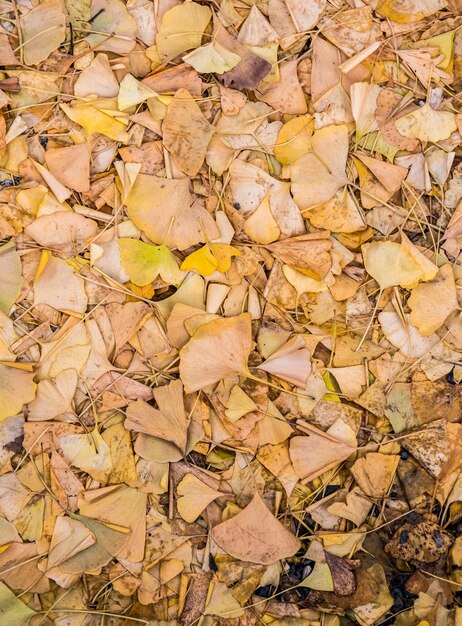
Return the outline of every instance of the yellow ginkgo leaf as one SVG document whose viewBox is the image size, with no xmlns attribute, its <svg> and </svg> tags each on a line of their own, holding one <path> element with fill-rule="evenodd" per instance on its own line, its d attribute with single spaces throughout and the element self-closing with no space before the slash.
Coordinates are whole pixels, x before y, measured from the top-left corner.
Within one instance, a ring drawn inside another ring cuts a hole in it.
<svg viewBox="0 0 462 626">
<path fill-rule="evenodd" d="M 305 274 L 285 264 L 282 269 L 285 277 L 296 290 L 299 296 L 308 293 L 318 293 L 323 291 L 327 291 L 328 288 L 325 282 L 312 277 Z"/>
<path fill-rule="evenodd" d="M 399 133 L 409 138 L 419 139 L 421 141 L 426 141 L 437 142 L 447 139 L 457 128 L 455 114 L 447 111 L 436 110 L 427 102 L 420 108 L 402 117 L 395 122 L 396 127 Z"/>
<path fill-rule="evenodd" d="M 410 319 L 412 325 L 418 329 L 421 334 L 425 336 L 433 333 L 440 328 L 448 316 L 459 307 L 458 302 L 457 293 L 453 269 L 450 264 L 445 264 L 439 269 L 438 273 L 433 280 L 417 285 L 412 291 L 408 301 L 408 305 L 411 310 Z"/>
<path fill-rule="evenodd" d="M 248 312 L 234 317 L 216 319 L 200 327 L 185 346 L 180 350 L 180 377 L 184 384 L 186 393 L 191 393 L 207 386 L 218 382 L 228 375 L 234 373 L 246 375 L 248 371 L 247 363 L 252 347 L 251 324 L 251 316 Z"/>
<path fill-rule="evenodd" d="M 438 68 L 450 73 L 452 73 L 454 61 L 454 43 L 457 30 L 452 30 L 430 38 L 424 42 L 420 42 L 420 44 L 425 43 L 425 46 L 434 47 L 438 47 L 445 58 L 438 64 Z"/>
<path fill-rule="evenodd" d="M 295 202 L 302 211 L 321 204 L 331 199 L 339 189 L 347 183 L 345 170 L 348 154 L 348 127 L 344 125 L 330 125 L 322 128 L 314 133 L 312 137 L 312 151 L 300 157 L 291 167 L 291 189 Z"/>
<path fill-rule="evenodd" d="M 226 409 L 225 414 L 227 419 L 232 422 L 236 421 L 248 413 L 257 409 L 258 408 L 254 401 L 237 385 L 232 387 L 230 395 L 226 403 Z"/>
<path fill-rule="evenodd" d="M 3 313 L 8 314 L 11 308 L 20 294 L 23 282 L 22 271 L 22 265 L 20 257 L 13 243 L 10 242 L 0 247 L 0 309 Z"/>
<path fill-rule="evenodd" d="M 208 240 L 213 240 L 220 236 L 220 232 L 212 216 L 199 202 L 194 202 L 189 188 L 190 182 L 188 178 L 171 179 L 143 174 L 139 174 L 136 179 L 126 199 L 127 210 L 130 217 L 138 228 L 145 232 L 146 236 L 155 243 L 162 243 L 171 248 L 176 247 L 180 250 L 184 250 L 196 244 Z"/>
<path fill-rule="evenodd" d="M 304 579 L 300 584 L 300 586 L 320 591 L 334 591 L 334 585 L 331 571 L 327 563 L 316 562 L 312 571 L 307 578 Z"/>
<path fill-rule="evenodd" d="M 166 284 L 178 286 L 182 282 L 184 275 L 178 267 L 175 257 L 165 245 L 158 246 L 154 246 L 135 239 L 125 238 L 120 238 L 118 241 L 121 263 L 123 269 L 129 277 L 130 281 L 138 286 L 143 286 L 153 282 L 159 276 Z"/>
<path fill-rule="evenodd" d="M 214 271 L 223 272 L 228 271 L 231 265 L 232 256 L 239 256 L 241 252 L 232 246 L 225 244 L 214 244 L 208 243 L 188 256 L 181 265 L 181 270 L 186 271 L 195 271 L 204 277 L 213 274 Z"/>
<path fill-rule="evenodd" d="M 206 45 L 198 48 L 183 57 L 183 61 L 192 66 L 198 73 L 214 73 L 221 74 L 231 70 L 239 64 L 241 60 L 240 56 L 228 50 L 217 41 L 214 41 Z"/>
<path fill-rule="evenodd" d="M 110 448 L 104 440 L 99 432 L 96 426 L 91 432 L 82 434 L 67 434 L 62 436 L 59 441 L 64 456 L 69 463 L 87 473 L 93 478 L 101 482 L 105 482 L 112 467 Z"/>
<path fill-rule="evenodd" d="M 403 234 L 401 243 L 386 241 L 375 241 L 364 244 L 361 248 L 366 270 L 377 282 L 381 289 L 399 285 L 405 288 L 411 287 L 419 282 L 433 279 L 439 269 L 421 253 Z"/>
<path fill-rule="evenodd" d="M 397 23 L 402 24 L 414 23 L 439 11 L 446 7 L 446 0 L 379 0 L 376 10 L 379 14 Z"/>
<path fill-rule="evenodd" d="M 314 121 L 311 115 L 306 115 L 295 117 L 282 126 L 279 132 L 274 150 L 274 154 L 277 160 L 283 165 L 290 165 L 310 150 L 311 146 L 311 138 L 314 126 Z"/>
<path fill-rule="evenodd" d="M 162 62 L 171 60 L 188 50 L 198 48 L 201 44 L 203 34 L 212 16 L 210 8 L 197 4 L 199 3 L 191 2 L 175 6 L 164 13 L 156 39 L 157 51 Z"/>
<path fill-rule="evenodd" d="M 65 114 L 73 121 L 83 127 L 88 134 L 99 133 L 115 141 L 126 143 L 129 137 L 126 128 L 129 119 L 119 112 L 117 116 L 110 107 L 113 101 L 111 100 L 98 99 L 100 100 L 89 102 L 74 101 L 71 105 L 63 103 L 60 105 Z"/>
<path fill-rule="evenodd" d="M 34 374 L 16 368 L 1 364 L 0 367 L 0 420 L 15 415 L 21 411 L 24 404 L 31 402 L 34 399 L 37 385 L 33 382 Z"/>
<path fill-rule="evenodd" d="M 180 515 L 186 522 L 191 523 L 195 521 L 209 504 L 217 498 L 224 494 L 211 488 L 204 483 L 192 474 L 187 474 L 177 486 L 177 508 Z"/>
<path fill-rule="evenodd" d="M 136 79 L 132 74 L 127 73 L 121 81 L 117 100 L 118 102 L 118 107 L 120 111 L 124 111 L 151 98 L 157 97 L 158 94 L 147 86 Z"/>
<path fill-rule="evenodd" d="M 244 225 L 244 231 L 253 241 L 265 245 L 273 242 L 277 240 L 281 233 L 277 222 L 272 214 L 269 198 L 269 194 L 267 194 L 257 209 L 246 221 Z"/>
</svg>

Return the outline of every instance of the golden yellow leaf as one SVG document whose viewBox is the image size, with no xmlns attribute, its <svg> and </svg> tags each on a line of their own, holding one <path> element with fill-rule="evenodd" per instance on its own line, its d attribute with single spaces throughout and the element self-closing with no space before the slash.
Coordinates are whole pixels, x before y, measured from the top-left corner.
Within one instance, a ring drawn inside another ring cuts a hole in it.
<svg viewBox="0 0 462 626">
<path fill-rule="evenodd" d="M 240 256 L 239 250 L 226 244 L 219 244 L 207 243 L 200 249 L 192 253 L 185 259 L 181 265 L 181 270 L 186 271 L 193 270 L 205 277 L 216 271 L 220 272 L 224 272 L 228 271 L 231 265 L 232 257 L 236 256 Z"/>
<path fill-rule="evenodd" d="M 159 30 L 156 36 L 156 45 L 158 53 L 162 62 L 165 62 L 175 58 L 184 52 L 192 48 L 196 49 L 200 46 L 203 34 L 212 16 L 211 10 L 206 6 L 202 6 L 194 2 L 178 5 L 166 11 L 163 15 Z"/>
<path fill-rule="evenodd" d="M 311 146 L 311 138 L 314 126 L 314 121 L 311 115 L 303 115 L 305 116 L 295 117 L 284 125 L 279 132 L 276 145 L 274 147 L 274 155 L 282 165 L 290 165 L 310 150 Z"/>
</svg>

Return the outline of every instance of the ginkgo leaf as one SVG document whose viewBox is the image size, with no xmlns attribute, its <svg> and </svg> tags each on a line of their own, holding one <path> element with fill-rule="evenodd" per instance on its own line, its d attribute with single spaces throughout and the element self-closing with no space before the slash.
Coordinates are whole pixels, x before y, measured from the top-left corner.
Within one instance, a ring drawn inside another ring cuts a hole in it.
<svg viewBox="0 0 462 626">
<path fill-rule="evenodd" d="M 221 549 L 236 559 L 264 565 L 270 565 L 282 559 L 290 557 L 297 552 L 300 546 L 300 542 L 268 509 L 259 495 L 255 494 L 249 505 L 233 517 L 215 526 L 212 530 L 212 537 Z"/>
<path fill-rule="evenodd" d="M 111 456 L 109 447 L 102 437 L 96 426 L 91 432 L 83 434 L 75 434 L 63 435 L 60 439 L 60 446 L 64 456 L 70 464 L 86 472 L 96 480 L 104 482 L 112 466 Z"/>
<path fill-rule="evenodd" d="M 311 370 L 310 352 L 302 336 L 297 334 L 277 350 L 258 367 L 259 368 L 284 380 L 298 387 L 304 389 Z"/>
<path fill-rule="evenodd" d="M 328 564 L 326 563 L 316 562 L 312 571 L 300 584 L 301 587 L 305 587 L 321 591 L 334 591 L 334 584 L 332 574 Z"/>
<path fill-rule="evenodd" d="M 290 165 L 303 155 L 310 151 L 311 145 L 311 141 L 314 125 L 314 121 L 311 115 L 304 115 L 299 117 L 295 117 L 282 126 L 279 132 L 276 145 L 274 147 L 274 155 L 282 165 Z"/>
<path fill-rule="evenodd" d="M 236 421 L 248 413 L 258 409 L 258 408 L 254 401 L 236 384 L 231 390 L 230 396 L 226 402 L 226 409 L 225 414 L 227 419 L 232 422 Z"/>
<path fill-rule="evenodd" d="M 196 308 L 205 309 L 205 281 L 199 274 L 194 274 L 187 276 L 175 293 L 169 297 L 155 303 L 156 308 L 166 321 L 169 317 L 175 304 L 180 303 Z"/>
<path fill-rule="evenodd" d="M 329 270 L 332 262 L 330 252 L 332 245 L 328 232 L 324 231 L 285 239 L 272 244 L 270 248 L 279 259 L 292 267 L 302 270 L 306 270 L 306 274 L 319 280 L 325 277 Z"/>
<path fill-rule="evenodd" d="M 25 626 L 29 623 L 31 618 L 37 613 L 18 598 L 15 595 L 3 582 L 0 582 L 0 618 L 9 626 Z"/>
<path fill-rule="evenodd" d="M 94 48 L 98 50 L 105 50 L 120 54 L 128 53 L 135 47 L 136 23 L 133 17 L 129 13 L 125 4 L 120 0 L 92 0 L 91 5 L 91 24 L 93 32 L 86 37 L 86 41 Z"/>
<path fill-rule="evenodd" d="M 312 137 L 312 151 L 300 157 L 291 167 L 292 193 L 295 201 L 302 211 L 330 200 L 339 189 L 347 183 L 345 170 L 348 153 L 348 129 L 346 125 L 330 125 L 315 132 Z"/>
<path fill-rule="evenodd" d="M 96 536 L 81 521 L 65 516 L 58 516 L 54 526 L 48 555 L 47 568 L 55 567 L 96 543 Z"/>
<path fill-rule="evenodd" d="M 179 483 L 177 487 L 177 508 L 180 515 L 186 522 L 191 523 L 195 521 L 212 501 L 223 495 L 222 493 L 209 487 L 195 476 L 192 474 L 187 474 Z"/>
<path fill-rule="evenodd" d="M 356 138 L 358 142 L 364 135 L 378 130 L 378 126 L 375 114 L 377 106 L 377 99 L 381 91 L 381 86 L 365 82 L 358 82 L 351 85 L 350 92 L 352 114 L 356 124 Z"/>
<path fill-rule="evenodd" d="M 265 245 L 273 242 L 277 240 L 281 233 L 279 226 L 272 213 L 268 195 L 267 195 L 256 210 L 246 221 L 244 225 L 244 231 L 253 241 Z"/>
<path fill-rule="evenodd" d="M 282 269 L 284 276 L 295 289 L 298 295 L 300 296 L 306 293 L 317 293 L 328 290 L 328 288 L 325 282 L 312 277 L 292 268 L 288 265 L 284 265 Z"/>
<path fill-rule="evenodd" d="M 81 314 L 85 312 L 88 302 L 83 279 L 76 273 L 68 262 L 57 257 L 47 252 L 43 252 L 41 260 L 42 268 L 34 283 L 34 304 L 46 304 L 58 310 L 74 314 Z"/>
<path fill-rule="evenodd" d="M 376 241 L 365 244 L 361 247 L 366 270 L 378 283 L 381 289 L 397 285 L 407 288 L 414 285 L 420 281 L 432 280 L 439 269 L 421 253 L 403 235 L 402 243 L 387 241 Z"/>
<path fill-rule="evenodd" d="M 0 247 L 0 311 L 8 315 L 11 308 L 20 294 L 23 283 L 21 259 L 12 241 Z"/>
<path fill-rule="evenodd" d="M 197 174 L 205 160 L 206 151 L 212 137 L 216 130 L 205 118 L 198 105 L 186 89 L 179 89 L 167 109 L 167 113 L 162 123 L 163 141 L 166 148 L 171 154 L 178 167 L 187 174 L 193 176 Z"/>
<path fill-rule="evenodd" d="M 34 399 L 37 385 L 33 382 L 34 374 L 0 363 L 0 420 L 15 415 L 21 411 L 24 404 L 31 402 Z"/>
<path fill-rule="evenodd" d="M 345 187 L 334 194 L 333 198 L 324 203 L 309 210 L 305 211 L 305 217 L 309 219 L 311 224 L 317 228 L 325 228 L 332 232 L 345 233 L 353 233 L 365 229 L 366 223 L 361 209 L 355 197 Z"/>
<path fill-rule="evenodd" d="M 114 528 L 95 519 L 82 515 L 72 514 L 72 518 L 82 523 L 96 538 L 96 542 L 92 545 L 72 556 L 59 565 L 60 570 L 67 574 L 81 575 L 83 571 L 95 571 L 106 565 L 109 561 L 120 553 L 128 541 L 128 528 L 124 528 L 120 526 Z"/>
<path fill-rule="evenodd" d="M 119 90 L 119 84 L 111 68 L 108 58 L 106 54 L 101 53 L 96 55 L 89 65 L 81 71 L 74 85 L 74 95 L 81 98 L 91 95 L 95 95 L 101 98 L 112 98 L 117 97 Z"/>
<path fill-rule="evenodd" d="M 379 0 L 377 7 L 377 11 L 383 16 L 400 24 L 414 23 L 437 12 L 446 7 L 446 0 Z"/>
<path fill-rule="evenodd" d="M 189 189 L 189 179 L 185 178 L 175 179 L 163 178 L 139 173 L 126 199 L 127 210 L 130 217 L 138 228 L 142 230 L 151 241 L 158 244 L 163 244 L 170 248 L 176 247 L 180 250 L 184 250 L 196 244 L 207 240 L 212 241 L 220 236 L 219 230 L 211 215 L 201 204 L 194 202 Z"/>
<path fill-rule="evenodd" d="M 211 10 L 206 6 L 202 6 L 194 2 L 187 3 L 175 6 L 164 13 L 156 39 L 157 50 L 162 61 L 165 62 L 173 59 L 189 49 L 198 48 L 201 44 L 203 34 L 212 16 Z"/>
<path fill-rule="evenodd" d="M 157 97 L 158 94 L 146 85 L 136 79 L 132 74 L 128 73 L 124 77 L 121 82 L 117 98 L 119 111 L 124 111 L 151 98 Z"/>
<path fill-rule="evenodd" d="M 19 26 L 21 30 L 24 49 L 24 61 L 26 65 L 37 65 L 43 61 L 63 43 L 66 37 L 66 16 L 63 9 L 63 4 L 61 0 L 46 0 L 21 15 L 19 22 Z"/>
<path fill-rule="evenodd" d="M 201 326 L 186 345 L 180 350 L 180 376 L 184 384 L 187 394 L 218 382 L 229 374 L 236 373 L 246 375 L 248 371 L 247 361 L 252 348 L 251 327 L 251 316 L 248 312 L 237 316 L 228 318 L 219 318 Z"/>
<path fill-rule="evenodd" d="M 127 418 L 125 422 L 125 428 L 164 439 L 173 443 L 183 452 L 186 450 L 187 430 L 189 423 L 189 419 L 185 412 L 183 398 L 183 383 L 179 380 L 174 380 L 170 384 L 157 388 L 153 393 L 160 409 L 155 409 L 146 402 L 142 400 L 130 403 L 127 409 Z"/>
<path fill-rule="evenodd" d="M 60 105 L 65 114 L 74 122 L 83 127 L 88 134 L 100 133 L 115 141 L 119 141 L 124 143 L 128 143 L 128 135 L 126 131 L 126 125 L 128 121 L 120 112 L 118 115 L 112 114 L 111 106 L 113 102 L 112 100 L 99 99 L 99 100 L 88 102 L 75 101 L 71 104 L 67 104 L 63 103 Z"/>
<path fill-rule="evenodd" d="M 374 498 L 382 498 L 386 496 L 393 480 L 400 458 L 398 455 L 390 455 L 372 452 L 357 460 L 353 465 L 350 470 L 363 493 Z"/>
<path fill-rule="evenodd" d="M 303 427 L 304 436 L 297 436 L 291 439 L 289 451 L 292 464 L 294 468 L 295 472 L 304 483 L 308 482 L 319 476 L 330 469 L 337 466 L 355 452 L 356 448 L 340 440 L 329 434 L 329 432 L 324 432 L 310 425 L 305 423 Z"/>
<path fill-rule="evenodd" d="M 360 526 L 364 522 L 372 507 L 373 503 L 361 490 L 359 487 L 354 487 L 351 492 L 350 491 L 346 497 L 346 502 L 335 502 L 328 507 L 328 512 L 332 514 L 352 521 L 356 526 Z"/>
<path fill-rule="evenodd" d="M 207 45 L 197 48 L 183 57 L 183 61 L 192 66 L 197 72 L 204 73 L 213 73 L 222 74 L 231 70 L 239 64 L 241 60 L 240 56 L 228 50 L 217 41 L 213 41 Z"/>
<path fill-rule="evenodd" d="M 198 250 L 192 253 L 185 259 L 181 265 L 181 270 L 186 271 L 193 270 L 205 277 L 216 271 L 220 272 L 224 272 L 228 271 L 231 265 L 232 257 L 240 255 L 240 251 L 232 246 L 225 244 L 218 244 L 208 243 Z"/>
<path fill-rule="evenodd" d="M 418 359 L 429 353 L 437 344 L 439 340 L 438 336 L 434 334 L 425 336 L 420 333 L 417 328 L 412 325 L 410 321 L 410 315 L 405 313 L 404 321 L 399 314 L 393 311 L 382 311 L 378 317 L 382 330 L 387 340 L 398 349 L 405 357 L 410 358 Z"/>
<path fill-rule="evenodd" d="M 90 153 L 88 145 L 84 143 L 76 145 L 46 150 L 45 159 L 49 170 L 62 184 L 71 189 L 81 192 L 88 191 L 90 186 Z"/>
<path fill-rule="evenodd" d="M 448 316 L 459 307 L 453 269 L 450 264 L 444 264 L 438 271 L 435 277 L 430 281 L 423 283 L 419 283 L 412 291 L 408 301 L 408 305 L 411 310 L 410 319 L 411 324 L 418 329 L 423 336 L 430 335 L 440 328 Z"/>
<path fill-rule="evenodd" d="M 437 142 L 447 139 L 457 128 L 455 114 L 447 111 L 442 111 L 433 109 L 428 101 L 425 104 L 416 110 L 396 120 L 395 124 L 399 133 L 409 138 L 419 139 L 421 141 L 426 141 Z"/>
<path fill-rule="evenodd" d="M 141 286 L 151 283 L 159 276 L 166 284 L 179 286 L 184 278 L 184 274 L 179 269 L 175 258 L 168 248 L 164 245 L 160 246 L 155 246 L 148 244 L 136 239 L 124 238 L 119 238 L 118 243 L 120 253 L 121 265 L 132 283 Z"/>
</svg>

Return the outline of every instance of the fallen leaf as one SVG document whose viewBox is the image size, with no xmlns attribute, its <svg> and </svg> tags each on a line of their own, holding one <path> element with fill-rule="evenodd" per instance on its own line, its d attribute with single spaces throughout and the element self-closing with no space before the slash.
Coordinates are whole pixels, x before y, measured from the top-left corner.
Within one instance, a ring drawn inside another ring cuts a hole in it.
<svg viewBox="0 0 462 626">
<path fill-rule="evenodd" d="M 251 350 L 251 316 L 247 312 L 238 316 L 229 318 L 220 318 L 209 322 L 200 327 L 185 346 L 180 350 L 180 374 L 184 384 L 186 392 L 190 393 L 219 381 L 229 374 L 236 373 L 246 375 L 248 371 L 247 361 Z"/>
<path fill-rule="evenodd" d="M 277 520 L 264 503 L 259 495 L 255 495 L 248 506 L 233 517 L 213 527 L 212 532 L 212 537 L 219 547 L 235 558 L 242 560 L 265 565 L 269 565 L 283 559 L 291 556 L 297 552 L 300 546 L 299 540 Z"/>
</svg>

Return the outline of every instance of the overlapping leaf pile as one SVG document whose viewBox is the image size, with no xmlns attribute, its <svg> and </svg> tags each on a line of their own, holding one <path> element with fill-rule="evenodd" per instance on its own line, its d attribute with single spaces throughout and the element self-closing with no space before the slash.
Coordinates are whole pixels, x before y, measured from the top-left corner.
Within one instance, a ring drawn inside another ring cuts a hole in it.
<svg viewBox="0 0 462 626">
<path fill-rule="evenodd" d="M 147 624 L 338 626 L 349 623 L 442 626 L 462 623 L 459 595 L 462 584 L 462 394 L 462 147 L 462 2 L 452 0 L 0 0 L 0 36 L 0 400 L 0 622 L 6 626 L 38 625 L 75 626 Z"/>
</svg>

